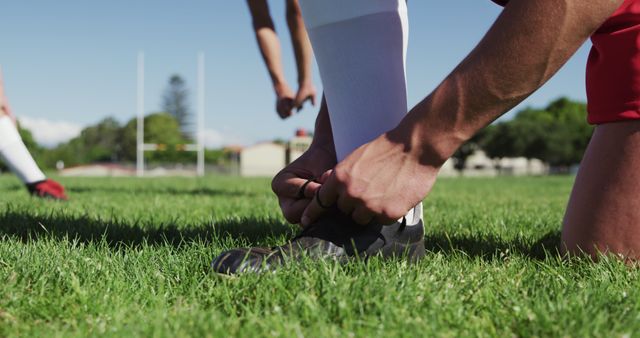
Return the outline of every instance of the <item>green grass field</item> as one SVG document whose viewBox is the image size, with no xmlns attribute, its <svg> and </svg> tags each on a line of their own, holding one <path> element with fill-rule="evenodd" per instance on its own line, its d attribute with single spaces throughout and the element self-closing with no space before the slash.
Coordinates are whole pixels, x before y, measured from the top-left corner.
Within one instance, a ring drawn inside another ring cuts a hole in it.
<svg viewBox="0 0 640 338">
<path fill-rule="evenodd" d="M 505 336 L 635 336 L 640 330 L 640 280 L 638 272 L 613 259 L 594 263 L 585 259 L 563 260 L 555 253 L 563 211 L 573 179 L 568 177 L 440 180 L 425 205 L 427 257 L 417 265 L 373 259 L 367 263 L 355 262 L 342 266 L 332 262 L 304 262 L 301 267 L 290 266 L 272 274 L 222 278 L 210 272 L 209 262 L 220 251 L 237 246 L 276 245 L 293 235 L 297 228 L 286 224 L 269 189 L 270 180 L 208 177 L 201 180 L 186 178 L 145 179 L 123 178 L 62 178 L 72 200 L 66 204 L 31 199 L 13 176 L 0 176 L 0 336 L 235 336 L 296 337 L 407 336 L 482 337 Z"/>
</svg>

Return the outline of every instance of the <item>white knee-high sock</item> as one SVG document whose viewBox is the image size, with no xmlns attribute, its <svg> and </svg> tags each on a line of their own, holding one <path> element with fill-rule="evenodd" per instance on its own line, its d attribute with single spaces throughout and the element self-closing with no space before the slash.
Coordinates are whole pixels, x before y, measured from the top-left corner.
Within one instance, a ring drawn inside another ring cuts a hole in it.
<svg viewBox="0 0 640 338">
<path fill-rule="evenodd" d="M 404 0 L 301 0 L 300 4 L 318 64 L 328 106 L 338 160 L 341 160 L 358 147 L 396 126 L 407 112 L 407 100 L 405 74 L 405 58 L 408 33 L 406 5 Z"/>
<path fill-rule="evenodd" d="M 330 117 L 337 159 L 341 160 L 358 147 L 397 126 L 408 110 L 405 67 L 408 38 L 408 22 L 406 0 L 299 0 L 303 15 L 319 68 Z M 422 204 L 410 211 L 406 217 L 409 224 L 414 224 L 420 221 L 422 214 Z"/>
<path fill-rule="evenodd" d="M 37 165 L 27 149 L 11 119 L 3 114 L 0 118 L 0 156 L 9 168 L 26 184 L 37 182 L 47 178 Z"/>
</svg>

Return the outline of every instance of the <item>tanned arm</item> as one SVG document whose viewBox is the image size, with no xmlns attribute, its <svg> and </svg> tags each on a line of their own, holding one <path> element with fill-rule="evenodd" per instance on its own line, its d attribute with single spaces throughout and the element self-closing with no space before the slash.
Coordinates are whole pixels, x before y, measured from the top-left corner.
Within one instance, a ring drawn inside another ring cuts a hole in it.
<svg viewBox="0 0 640 338">
<path fill-rule="evenodd" d="M 269 74 L 277 98 L 276 109 L 282 118 L 286 118 L 292 114 L 293 104 L 295 93 L 291 90 L 286 81 L 281 59 L 281 49 L 279 40 L 270 14 L 268 5 L 266 0 L 246 0 L 252 16 L 253 27 L 258 45 Z"/>
<path fill-rule="evenodd" d="M 299 87 L 294 104 L 300 110 L 305 100 L 310 100 L 313 106 L 315 105 L 316 93 L 312 80 L 312 68 L 313 54 L 312 49 L 304 23 L 299 5 L 297 0 L 287 0 L 286 11 L 286 16 L 290 34 L 291 40 L 295 55 L 298 74 L 298 85 Z"/>
<path fill-rule="evenodd" d="M 622 0 L 511 0 L 493 26 L 477 46 L 438 87 L 435 91 L 414 108 L 402 123 L 401 128 L 411 128 L 412 138 L 408 144 L 418 152 L 422 162 L 435 164 L 444 162 L 461 144 L 470 138 L 479 130 L 521 102 L 541 86 L 560 69 L 585 41 L 621 4 Z"/>
<path fill-rule="evenodd" d="M 338 164 L 317 195 L 325 205 L 336 204 L 340 210 L 362 225 L 374 220 L 388 225 L 403 216 L 430 192 L 440 167 L 461 144 L 473 136 L 476 132 L 519 103 L 541 86 L 567 61 L 584 42 L 621 4 L 623 0 L 511 0 L 490 30 L 477 46 L 439 86 L 436 90 L 411 110 L 396 128 L 359 148 Z M 301 217 L 303 225 L 310 224 L 327 211 L 314 198 Z"/>
</svg>

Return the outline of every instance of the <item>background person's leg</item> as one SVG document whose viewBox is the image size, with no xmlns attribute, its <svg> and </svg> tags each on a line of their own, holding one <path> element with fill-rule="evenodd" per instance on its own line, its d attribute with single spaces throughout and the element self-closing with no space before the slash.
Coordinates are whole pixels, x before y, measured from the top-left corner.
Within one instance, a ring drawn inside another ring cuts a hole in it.
<svg viewBox="0 0 640 338">
<path fill-rule="evenodd" d="M 305 22 L 318 64 L 328 107 L 338 162 L 357 148 L 396 126 L 408 112 L 405 68 L 408 37 L 408 23 L 406 3 L 404 0 L 300 0 Z M 422 209 L 420 204 L 408 216 L 408 222 L 415 225 L 422 216 Z"/>
<path fill-rule="evenodd" d="M 44 174 L 39 168 L 23 142 L 12 120 L 7 115 L 0 112 L 0 157 L 7 166 L 18 176 L 20 180 L 27 184 L 35 183 L 47 179 Z"/>
<path fill-rule="evenodd" d="M 573 253 L 587 252 L 594 257 L 603 252 L 621 254 L 629 258 L 637 259 L 640 254 L 640 121 L 599 125 L 596 129 L 581 164 L 566 212 L 562 233 L 563 249 Z"/>
<path fill-rule="evenodd" d="M 10 111 L 9 104 L 4 91 L 4 85 L 2 75 L 2 70 L 0 67 L 0 157 L 13 172 L 26 184 L 30 184 L 45 180 L 46 178 L 33 159 L 23 142 L 19 134 Z"/>
<path fill-rule="evenodd" d="M 46 178 L 44 174 L 37 165 L 22 140 L 16 127 L 15 120 L 11 113 L 7 99 L 4 90 L 2 79 L 2 73 L 0 68 L 0 160 L 3 160 L 7 165 L 25 184 L 31 194 L 40 197 L 59 199 L 66 200 L 67 198 L 64 191 L 64 187 L 57 182 Z"/>
</svg>

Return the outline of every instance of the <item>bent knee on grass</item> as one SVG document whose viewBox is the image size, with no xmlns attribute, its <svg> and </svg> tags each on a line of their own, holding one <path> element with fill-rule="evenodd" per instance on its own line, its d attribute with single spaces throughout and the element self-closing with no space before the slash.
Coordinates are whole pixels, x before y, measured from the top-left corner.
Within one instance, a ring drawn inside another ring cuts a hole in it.
<svg viewBox="0 0 640 338">
<path fill-rule="evenodd" d="M 582 161 L 570 198 L 564 220 L 562 237 L 564 249 L 571 253 L 586 253 L 596 258 L 600 253 L 621 255 L 630 259 L 637 259 L 640 255 L 640 199 L 638 195 L 640 191 L 640 143 L 640 121 L 628 121 L 630 122 L 612 123 L 598 126 L 595 131 Z"/>
</svg>

